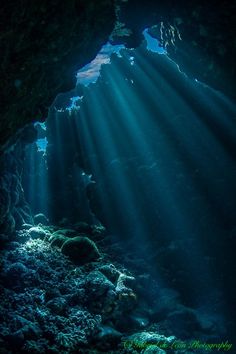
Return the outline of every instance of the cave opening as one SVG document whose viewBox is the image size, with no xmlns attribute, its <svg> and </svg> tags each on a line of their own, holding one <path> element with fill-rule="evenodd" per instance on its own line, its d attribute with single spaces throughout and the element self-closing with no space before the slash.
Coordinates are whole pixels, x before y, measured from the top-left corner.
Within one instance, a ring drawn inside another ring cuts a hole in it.
<svg viewBox="0 0 236 354">
<path fill-rule="evenodd" d="M 174 287 L 181 295 L 185 303 L 192 306 L 199 306 L 223 291 L 225 284 L 217 270 L 221 265 L 220 257 L 222 252 L 229 253 L 229 244 L 225 245 L 225 237 L 229 240 L 235 227 L 236 214 L 233 207 L 236 193 L 234 182 L 236 175 L 234 160 L 235 129 L 232 117 L 236 107 L 224 95 L 195 80 L 188 78 L 166 54 L 165 48 L 145 29 L 143 33 L 144 40 L 137 49 L 128 49 L 121 45 L 105 44 L 94 60 L 78 72 L 76 88 L 71 92 L 59 95 L 52 106 L 43 129 L 47 137 L 37 140 L 38 149 L 30 145 L 25 162 L 28 166 L 24 179 L 24 190 L 35 215 L 42 212 L 51 221 L 65 226 L 80 222 L 107 227 L 110 237 L 121 243 L 130 258 L 128 264 L 135 263 L 134 253 L 148 262 L 150 268 L 162 286 Z M 48 145 L 45 151 L 45 138 Z M 228 287 L 232 285 L 230 279 Z"/>
<path fill-rule="evenodd" d="M 40 341 L 46 335 L 47 347 L 56 343 L 56 350 L 75 354 L 81 347 L 88 353 L 98 345 L 98 352 L 130 353 L 124 349 L 128 342 L 139 353 L 166 353 L 158 343 L 162 340 L 173 353 L 196 353 L 192 340 L 200 338 L 200 346 L 209 341 L 215 343 L 227 341 L 233 330 L 231 310 L 234 302 L 234 279 L 228 270 L 233 268 L 236 222 L 235 196 L 236 192 L 235 142 L 236 134 L 235 121 L 236 107 L 232 100 L 219 91 L 185 74 L 167 54 L 166 42 L 161 43 L 154 34 L 162 26 L 142 29 L 143 39 L 137 48 L 129 48 L 122 44 L 105 44 L 94 59 L 76 73 L 76 88 L 68 92 L 58 94 L 50 108 L 45 122 L 36 122 L 33 126 L 38 135 L 24 149 L 22 184 L 24 195 L 32 214 L 31 220 L 23 217 L 17 231 L 20 252 L 9 250 L 8 259 L 16 257 L 16 261 L 7 268 L 6 260 L 4 282 L 20 293 L 21 282 L 34 280 L 35 287 L 25 294 L 25 299 L 30 303 L 32 297 L 36 300 L 35 321 L 45 332 L 29 333 L 19 340 L 22 353 L 44 346 Z M 32 262 L 36 264 L 40 280 L 29 272 Z M 56 328 L 54 332 L 45 325 L 46 319 Z M 50 276 L 58 286 L 51 290 Z M 48 274 L 55 269 L 55 275 Z"/>
</svg>

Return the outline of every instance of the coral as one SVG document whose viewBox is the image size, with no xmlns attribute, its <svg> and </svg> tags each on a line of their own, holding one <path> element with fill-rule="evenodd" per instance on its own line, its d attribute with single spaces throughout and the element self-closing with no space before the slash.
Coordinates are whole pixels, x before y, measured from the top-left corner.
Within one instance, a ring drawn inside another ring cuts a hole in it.
<svg viewBox="0 0 236 354">
<path fill-rule="evenodd" d="M 7 250 L 3 250 L 0 254 L 2 262 L 2 278 L 0 284 L 0 350 L 2 354 L 25 353 L 56 354 L 70 354 L 79 352 L 85 354 L 96 354 L 101 351 L 113 354 L 141 354 L 154 353 L 163 354 L 160 350 L 165 348 L 158 348 L 157 343 L 172 343 L 174 337 L 160 331 L 159 323 L 149 324 L 145 316 L 151 312 L 152 300 L 149 305 L 145 302 L 150 289 L 146 286 L 146 293 L 142 290 L 137 297 L 135 290 L 139 288 L 137 282 L 148 277 L 134 276 L 119 264 L 110 262 L 109 258 L 105 253 L 100 262 L 94 262 L 80 266 L 74 265 L 57 247 L 51 247 L 48 239 L 35 239 L 29 238 L 28 230 L 21 230 L 16 232 L 18 242 L 11 242 Z M 190 312 L 194 314 L 193 323 L 198 316 L 193 310 L 178 306 L 175 310 L 170 306 L 170 312 L 166 314 L 166 321 L 173 324 L 172 335 L 179 321 L 189 317 Z M 199 327 L 212 333 L 212 324 L 208 318 L 202 317 L 198 319 Z M 140 332 L 140 325 L 145 321 L 145 331 Z M 46 229 L 55 230 L 52 226 Z M 148 283 L 152 286 L 150 278 Z"/>
<path fill-rule="evenodd" d="M 167 337 L 154 332 L 139 332 L 130 336 L 125 339 L 125 346 L 141 350 L 146 350 L 150 346 L 160 347 L 162 348 L 166 347 L 167 349 L 171 347 L 169 346 L 174 342 L 176 338 L 173 336 Z M 161 354 L 163 353 L 161 352 L 156 352 Z"/>
<path fill-rule="evenodd" d="M 151 346 L 147 346 L 149 347 L 141 352 L 143 354 L 166 354 L 166 351 L 163 350 L 154 345 L 149 345 Z"/>
<path fill-rule="evenodd" d="M 67 256 L 74 262 L 81 265 L 89 262 L 97 260 L 100 256 L 100 253 L 95 243 L 87 237 L 82 237 L 78 236 L 68 240 L 62 245 L 61 250 L 62 253 Z"/>
<path fill-rule="evenodd" d="M 8 281 L 12 282 L 19 281 L 21 280 L 28 271 L 28 270 L 25 266 L 25 265 L 19 262 L 15 262 L 17 263 L 12 263 L 6 270 L 5 275 Z"/>
<path fill-rule="evenodd" d="M 122 293 L 124 292 L 128 293 L 133 291 L 130 289 L 130 285 L 134 284 L 135 278 L 131 276 L 129 276 L 123 273 L 120 273 L 120 274 L 117 281 L 116 290 L 118 293 Z"/>
<path fill-rule="evenodd" d="M 120 302 L 119 306 L 122 310 L 123 311 L 127 311 L 132 310 L 135 306 L 137 302 L 137 297 L 135 293 L 131 287 L 134 283 L 135 282 L 135 278 L 131 276 L 129 276 L 123 273 L 120 273 L 116 286 L 116 293 L 118 294 L 118 298 Z"/>
<path fill-rule="evenodd" d="M 62 331 L 58 333 L 56 337 L 56 341 L 59 345 L 61 347 L 68 350 L 71 350 L 88 344 L 88 342 L 98 331 L 99 326 L 101 322 L 101 316 L 96 316 L 94 317 L 86 311 L 78 310 L 72 314 L 70 319 L 73 326 L 69 332 Z"/>
<path fill-rule="evenodd" d="M 108 280 L 100 271 L 91 271 L 87 276 L 84 283 L 85 293 L 85 302 L 90 311 L 94 313 L 103 313 L 104 317 L 108 316 L 109 317 L 116 307 L 117 295 L 115 291 L 115 287 L 113 283 Z"/>
<path fill-rule="evenodd" d="M 61 347 L 68 350 L 75 349 L 79 345 L 84 344 L 82 339 L 81 336 L 77 335 L 77 337 L 73 332 L 72 334 L 70 333 L 59 332 L 56 337 L 56 341 L 59 345 Z"/>
<path fill-rule="evenodd" d="M 117 282 L 118 279 L 120 275 L 120 273 L 115 267 L 113 264 L 108 264 L 104 265 L 103 264 L 100 268 L 99 266 L 99 271 L 105 275 L 110 281 L 114 283 Z"/>
<path fill-rule="evenodd" d="M 39 226 L 35 227 L 33 227 L 28 230 L 28 232 L 31 238 L 34 239 L 41 238 L 39 239 L 44 239 L 44 238 L 47 234 L 47 233 L 44 229 Z"/>
<path fill-rule="evenodd" d="M 53 313 L 60 315 L 64 313 L 66 313 L 65 312 L 67 308 L 67 302 L 65 298 L 61 297 L 57 297 L 50 300 L 46 303 L 47 308 L 49 308 L 52 312 Z"/>
<path fill-rule="evenodd" d="M 23 350 L 24 353 L 33 354 L 31 353 L 37 354 L 48 353 L 52 354 L 55 353 L 55 354 L 59 352 L 48 349 L 50 348 L 49 341 L 44 339 L 40 339 L 37 341 L 33 340 L 29 341 L 26 342 L 23 348 L 24 352 Z"/>
<path fill-rule="evenodd" d="M 26 353 L 47 353 L 56 351 L 58 354 L 63 350 L 71 351 L 75 343 L 78 346 L 88 344 L 91 338 L 98 332 L 98 328 L 101 322 L 101 316 L 97 315 L 93 315 L 84 309 L 78 309 L 78 299 L 81 307 L 83 296 L 77 299 L 76 305 L 73 305 L 73 297 L 84 284 L 82 273 L 79 279 L 78 274 L 74 272 L 74 268 L 64 255 L 58 250 L 52 248 L 48 242 L 40 239 L 30 239 L 22 244 L 16 242 L 12 244 L 10 250 L 2 252 L 3 265 L 2 291 L 0 297 L 1 302 L 0 313 L 0 317 L 5 320 L 0 327 L 0 346 L 8 346 L 8 352 L 14 351 Z M 4 279 L 8 279 L 7 283 L 3 282 Z"/>
</svg>

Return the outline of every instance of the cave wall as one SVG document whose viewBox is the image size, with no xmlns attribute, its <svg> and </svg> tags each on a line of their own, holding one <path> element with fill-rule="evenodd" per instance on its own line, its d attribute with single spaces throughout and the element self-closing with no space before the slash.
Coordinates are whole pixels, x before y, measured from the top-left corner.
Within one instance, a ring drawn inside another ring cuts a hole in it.
<svg viewBox="0 0 236 354">
<path fill-rule="evenodd" d="M 195 0 L 185 2 L 168 0 L 164 2 L 149 0 L 133 0 L 125 1 L 103 0 L 98 2 L 94 0 L 69 0 L 65 2 L 58 0 L 42 0 L 40 4 L 30 1 L 19 2 L 15 0 L 11 0 L 2 4 L 0 11 L 0 50 L 2 54 L 1 66 L 0 95 L 0 151 L 4 147 L 7 141 L 21 128 L 27 123 L 46 118 L 48 109 L 59 92 L 67 91 L 75 86 L 75 75 L 77 70 L 93 59 L 100 48 L 107 40 L 113 29 L 117 14 L 121 23 L 131 30 L 131 35 L 126 37 L 124 29 L 116 31 L 112 41 L 124 43 L 131 47 L 135 47 L 140 43 L 141 35 L 141 30 L 148 26 L 154 25 L 162 21 L 165 26 L 161 37 L 159 29 L 151 33 L 158 37 L 168 51 L 169 56 L 175 60 L 185 72 L 217 89 L 221 90 L 227 94 L 235 97 L 236 28 L 234 22 L 236 11 L 236 1 L 222 1 L 217 3 Z"/>
<path fill-rule="evenodd" d="M 32 124 L 23 129 L 16 142 L 12 148 L 0 156 L 0 169 L 1 173 L 0 178 L 0 240 L 1 246 L 11 238 L 16 228 L 20 228 L 25 223 L 33 224 L 33 220 L 30 208 L 25 198 L 24 191 L 22 187 L 22 183 L 23 163 L 25 151 L 25 147 L 35 141 L 37 137 L 37 133 Z"/>
<path fill-rule="evenodd" d="M 145 27 L 154 25 L 162 21 L 164 25 L 162 36 L 159 27 L 152 29 L 151 34 L 157 37 L 166 48 L 170 57 L 178 62 L 182 70 L 230 96 L 235 96 L 235 29 L 234 22 L 236 5 L 235 1 L 230 2 L 222 1 L 216 5 L 211 2 L 193 0 L 187 2 L 181 1 L 177 2 L 169 0 L 163 2 L 148 0 L 132 0 L 126 1 L 102 0 L 98 2 L 94 0 L 70 0 L 66 1 L 42 0 L 39 5 L 31 1 L 21 1 L 12 0 L 2 4 L 0 11 L 0 49 L 2 54 L 0 89 L 0 129 L 1 177 L 0 182 L 1 214 L 0 223 L 4 232 L 7 219 L 11 231 L 14 227 L 12 211 L 16 205 L 11 195 L 13 189 L 21 189 L 21 181 L 19 177 L 12 188 L 10 175 L 18 176 L 23 155 L 21 135 L 25 125 L 38 120 L 45 120 L 50 106 L 59 92 L 68 91 L 75 85 L 75 77 L 76 71 L 94 58 L 100 48 L 107 40 L 114 26 L 117 14 L 123 25 L 131 30 L 131 35 L 126 37 L 124 29 L 113 33 L 113 43 L 126 43 L 127 46 L 134 47 L 138 45 L 142 37 L 141 32 Z M 120 10 L 117 6 L 119 2 Z"/>
<path fill-rule="evenodd" d="M 113 0 L 102 0 L 98 2 L 93 0 L 69 0 L 65 2 L 58 0 L 44 0 L 39 3 L 30 1 L 20 1 L 11 0 L 2 4 L 0 10 L 0 50 L 2 54 L 1 67 L 0 94 L 0 207 L 0 233 L 3 239 L 14 232 L 15 227 L 19 227 L 24 222 L 32 222 L 31 212 L 25 199 L 22 187 L 22 170 L 25 151 L 25 145 L 33 141 L 36 137 L 33 127 L 23 128 L 28 124 L 37 121 L 47 119 L 48 109 L 58 93 L 69 90 L 75 86 L 77 70 L 93 59 L 101 47 L 106 41 L 113 28 L 115 20 L 115 9 Z"/>
<path fill-rule="evenodd" d="M 76 71 L 94 58 L 102 45 L 106 42 L 114 24 L 115 19 L 114 0 L 70 0 L 66 1 L 54 0 L 44 0 L 39 2 L 29 1 L 20 1 L 11 0 L 2 4 L 0 11 L 0 52 L 2 53 L 1 66 L 0 95 L 0 150 L 13 135 L 26 124 L 30 122 L 45 119 L 47 115 L 47 110 L 58 93 L 71 89 L 75 84 Z"/>
<path fill-rule="evenodd" d="M 236 28 L 235 24 L 236 8 L 236 1 L 219 1 L 221 2 L 195 0 L 183 1 L 177 1 L 169 0 L 165 1 L 141 0 L 131 0 L 123 3 L 119 12 L 120 20 L 132 33 L 129 37 L 125 37 L 126 44 L 131 47 L 137 46 L 141 39 L 141 30 L 159 23 L 163 23 L 162 30 L 159 26 L 149 32 L 157 38 L 166 49 L 169 57 L 177 63 L 182 71 L 214 88 L 223 92 L 227 95 L 235 98 L 235 92 L 236 72 L 235 68 L 236 56 Z M 120 42 L 120 37 L 114 37 L 114 42 Z"/>
</svg>

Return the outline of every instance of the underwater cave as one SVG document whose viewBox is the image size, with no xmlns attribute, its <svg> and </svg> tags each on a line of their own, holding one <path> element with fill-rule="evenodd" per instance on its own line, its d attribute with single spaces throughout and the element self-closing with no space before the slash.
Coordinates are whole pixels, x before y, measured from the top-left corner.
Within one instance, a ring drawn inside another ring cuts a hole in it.
<svg viewBox="0 0 236 354">
<path fill-rule="evenodd" d="M 59 0 L 44 0 L 39 4 L 11 0 L 0 9 L 1 27 L 0 45 L 2 58 L 0 142 L 0 258 L 1 269 L 0 286 L 0 354 L 76 354 L 80 353 L 147 354 L 235 353 L 235 314 L 236 160 L 236 142 L 235 65 L 236 60 L 235 26 L 236 2 L 215 4 L 194 0 L 183 2 L 140 0 L 69 0 L 65 3 Z"/>
</svg>

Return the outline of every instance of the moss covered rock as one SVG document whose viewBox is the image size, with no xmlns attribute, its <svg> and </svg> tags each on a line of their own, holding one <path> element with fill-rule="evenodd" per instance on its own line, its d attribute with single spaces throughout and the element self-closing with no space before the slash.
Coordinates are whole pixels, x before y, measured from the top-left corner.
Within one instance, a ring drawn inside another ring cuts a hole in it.
<svg viewBox="0 0 236 354">
<path fill-rule="evenodd" d="M 52 236 L 50 237 L 49 242 L 50 242 L 52 246 L 56 246 L 61 248 L 65 241 L 66 241 L 70 238 L 77 236 L 78 236 L 77 232 L 75 230 L 69 229 L 60 229 L 58 230 L 53 232 Z"/>
<path fill-rule="evenodd" d="M 100 253 L 95 243 L 87 237 L 84 237 L 79 236 L 66 240 L 68 241 L 64 242 L 61 248 L 62 253 L 67 256 L 75 263 L 81 265 L 97 260 L 100 256 Z"/>
<path fill-rule="evenodd" d="M 68 240 L 68 237 L 58 234 L 54 235 L 52 235 L 49 240 L 49 241 L 51 245 L 52 246 L 56 246 L 61 248 L 64 243 Z"/>
</svg>

